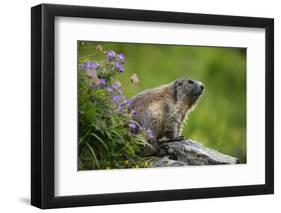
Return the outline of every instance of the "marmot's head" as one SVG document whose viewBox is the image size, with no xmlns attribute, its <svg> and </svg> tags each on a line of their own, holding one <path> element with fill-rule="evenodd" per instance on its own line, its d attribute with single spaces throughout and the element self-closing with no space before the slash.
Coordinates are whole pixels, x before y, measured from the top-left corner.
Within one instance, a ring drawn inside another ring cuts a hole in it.
<svg viewBox="0 0 281 213">
<path fill-rule="evenodd" d="M 175 97 L 176 101 L 180 101 L 186 103 L 190 106 L 191 106 L 196 102 L 203 92 L 204 88 L 204 86 L 201 82 L 185 78 L 181 78 L 183 79 L 178 79 L 173 82 L 173 83 L 175 90 Z"/>
</svg>

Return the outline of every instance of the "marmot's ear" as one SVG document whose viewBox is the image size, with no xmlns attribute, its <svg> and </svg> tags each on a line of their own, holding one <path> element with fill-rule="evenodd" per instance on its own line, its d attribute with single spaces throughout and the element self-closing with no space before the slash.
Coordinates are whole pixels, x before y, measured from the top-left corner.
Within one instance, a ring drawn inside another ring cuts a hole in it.
<svg viewBox="0 0 281 213">
<path fill-rule="evenodd" d="M 179 79 L 175 81 L 175 85 L 176 87 L 181 86 L 183 85 L 183 81 L 180 79 Z"/>
</svg>

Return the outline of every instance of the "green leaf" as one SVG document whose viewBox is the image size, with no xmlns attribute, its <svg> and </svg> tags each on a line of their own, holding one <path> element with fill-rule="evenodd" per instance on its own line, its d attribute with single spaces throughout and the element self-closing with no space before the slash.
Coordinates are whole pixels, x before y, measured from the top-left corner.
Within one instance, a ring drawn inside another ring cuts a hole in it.
<svg viewBox="0 0 281 213">
<path fill-rule="evenodd" d="M 87 142 L 86 145 L 88 148 L 96 163 L 97 168 L 99 169 L 100 167 L 99 163 L 94 150 L 93 149 Z"/>
<path fill-rule="evenodd" d="M 113 130 L 110 131 L 120 138 L 123 138 L 117 131 Z"/>
<path fill-rule="evenodd" d="M 109 150 L 109 149 L 105 142 L 97 135 L 95 133 L 91 133 L 91 135 L 95 137 L 104 147 L 108 152 Z"/>
</svg>

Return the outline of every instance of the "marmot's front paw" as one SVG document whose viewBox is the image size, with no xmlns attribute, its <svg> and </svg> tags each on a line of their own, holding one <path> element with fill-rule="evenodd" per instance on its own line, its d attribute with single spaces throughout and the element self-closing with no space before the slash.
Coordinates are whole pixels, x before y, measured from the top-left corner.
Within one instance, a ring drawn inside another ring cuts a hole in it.
<svg viewBox="0 0 281 213">
<path fill-rule="evenodd" d="M 175 141 L 181 141 L 185 140 L 185 137 L 184 136 L 180 136 L 176 138 Z"/>
</svg>

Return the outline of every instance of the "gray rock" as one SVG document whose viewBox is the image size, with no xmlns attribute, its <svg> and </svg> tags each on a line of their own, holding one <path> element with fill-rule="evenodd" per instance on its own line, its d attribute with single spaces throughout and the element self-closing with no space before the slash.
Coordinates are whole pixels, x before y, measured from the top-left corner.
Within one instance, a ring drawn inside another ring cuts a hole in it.
<svg viewBox="0 0 281 213">
<path fill-rule="evenodd" d="M 154 167 L 168 167 L 183 166 L 187 166 L 188 164 L 183 162 L 170 159 L 169 160 L 169 156 L 165 156 L 161 158 L 156 158 L 156 157 L 150 162 L 153 168 Z"/>
<path fill-rule="evenodd" d="M 240 162 L 237 158 L 227 155 L 221 153 L 215 150 L 208 148 L 197 142 L 190 140 L 184 140 L 180 141 L 176 141 L 162 144 L 158 153 L 158 155 L 165 157 L 160 158 L 154 158 L 152 162 L 153 167 L 167 167 L 176 166 L 197 165 L 206 165 L 229 164 L 237 164 Z"/>
</svg>

